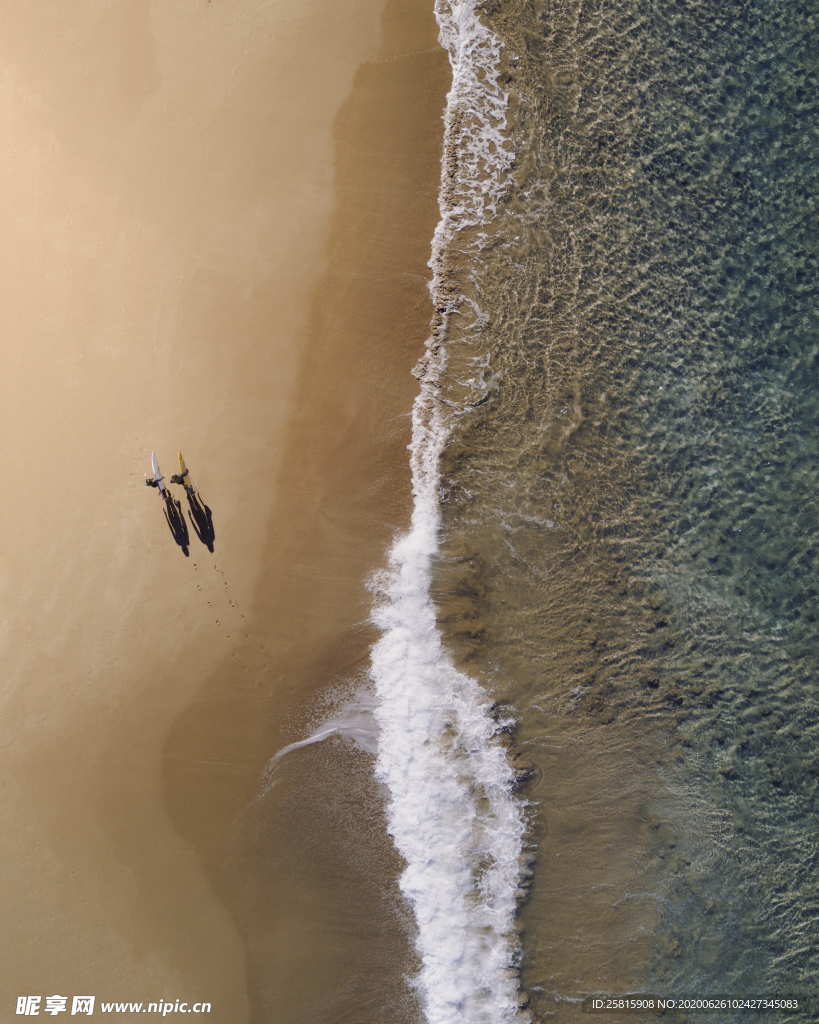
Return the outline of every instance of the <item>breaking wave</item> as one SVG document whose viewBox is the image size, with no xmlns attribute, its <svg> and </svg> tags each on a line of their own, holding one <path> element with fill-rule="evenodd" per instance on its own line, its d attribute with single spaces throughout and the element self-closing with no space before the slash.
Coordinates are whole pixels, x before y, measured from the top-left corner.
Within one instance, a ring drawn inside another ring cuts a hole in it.
<svg viewBox="0 0 819 1024">
<path fill-rule="evenodd" d="M 412 412 L 411 466 L 414 501 L 410 529 L 392 545 L 387 569 L 373 578 L 373 620 L 382 634 L 372 650 L 370 674 L 375 693 L 374 713 L 378 728 L 376 773 L 388 790 L 387 810 L 390 833 L 406 864 L 399 884 L 413 909 L 417 927 L 416 948 L 422 965 L 416 983 L 428 1024 L 521 1024 L 529 1015 L 520 1008 L 515 921 L 521 878 L 521 859 L 525 827 L 522 804 L 514 795 L 515 778 L 489 698 L 477 682 L 457 669 L 443 645 L 430 592 L 432 564 L 439 545 L 439 459 L 447 437 L 447 416 L 455 414 L 440 398 L 438 386 L 446 366 L 448 321 L 457 303 L 445 278 L 448 247 L 479 247 L 506 185 L 513 156 L 504 137 L 507 98 L 499 82 L 500 43 L 477 17 L 474 0 L 436 0 L 441 43 L 449 53 L 453 78 L 445 109 L 439 221 L 432 243 L 432 299 L 438 316 L 418 371 L 421 386 Z"/>
</svg>

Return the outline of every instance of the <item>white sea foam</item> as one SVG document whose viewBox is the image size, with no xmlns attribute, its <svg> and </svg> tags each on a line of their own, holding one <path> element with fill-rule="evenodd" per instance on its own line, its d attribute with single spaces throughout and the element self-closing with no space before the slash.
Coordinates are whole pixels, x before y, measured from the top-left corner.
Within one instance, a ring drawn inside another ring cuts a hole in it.
<svg viewBox="0 0 819 1024">
<path fill-rule="evenodd" d="M 518 1008 L 515 920 L 524 829 L 522 807 L 513 794 L 514 775 L 491 714 L 489 698 L 474 680 L 457 670 L 443 646 L 430 593 L 432 560 L 439 544 L 439 457 L 447 436 L 446 412 L 435 389 L 446 361 L 446 315 L 436 338 L 428 343 L 412 417 L 411 465 L 414 502 L 410 530 L 393 543 L 387 569 L 373 579 L 373 620 L 382 633 L 372 652 L 370 672 L 376 698 L 374 713 L 378 726 L 377 773 L 388 789 L 388 827 L 406 864 L 400 884 L 414 911 L 417 927 L 416 947 L 422 964 L 417 984 L 428 1024 L 519 1024 L 525 1016 Z M 436 0 L 441 42 L 449 51 L 453 77 L 445 114 L 444 156 L 439 200 L 441 216 L 432 245 L 433 301 L 442 308 L 442 250 L 463 230 L 489 224 L 505 187 L 512 158 L 504 138 L 506 99 L 498 80 L 499 41 L 476 17 L 474 0 Z"/>
<path fill-rule="evenodd" d="M 322 720 L 316 729 L 306 738 L 289 744 L 279 750 L 268 763 L 268 774 L 272 771 L 278 761 L 295 750 L 310 746 L 336 736 L 351 740 L 362 750 L 374 756 L 377 751 L 377 728 L 373 715 L 373 697 L 368 690 L 361 689 L 343 703 L 341 708 Z"/>
</svg>

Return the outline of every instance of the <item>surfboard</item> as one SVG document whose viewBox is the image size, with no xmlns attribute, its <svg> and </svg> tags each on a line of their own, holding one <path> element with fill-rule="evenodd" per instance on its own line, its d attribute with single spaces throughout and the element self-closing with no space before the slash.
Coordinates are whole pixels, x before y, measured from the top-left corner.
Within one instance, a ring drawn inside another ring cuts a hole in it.
<svg viewBox="0 0 819 1024">
<path fill-rule="evenodd" d="M 183 454 L 180 449 L 178 453 L 180 472 L 184 480 L 184 486 L 192 488 L 194 487 L 190 475 L 184 478 L 185 471 L 189 472 L 185 462 Z"/>
<path fill-rule="evenodd" d="M 162 475 L 159 467 L 157 457 L 153 451 L 151 454 L 151 463 L 153 478 L 157 483 L 160 494 L 164 494 L 165 488 L 163 475 Z"/>
</svg>

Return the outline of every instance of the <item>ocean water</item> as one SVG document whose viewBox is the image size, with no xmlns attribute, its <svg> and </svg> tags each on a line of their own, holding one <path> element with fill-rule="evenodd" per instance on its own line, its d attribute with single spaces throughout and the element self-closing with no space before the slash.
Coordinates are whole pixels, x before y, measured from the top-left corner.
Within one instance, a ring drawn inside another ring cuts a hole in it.
<svg viewBox="0 0 819 1024">
<path fill-rule="evenodd" d="M 670 994 L 799 997 L 798 1010 L 756 1012 L 754 1020 L 812 1021 L 819 973 L 816 627 L 817 512 L 816 171 L 816 7 L 792 1 L 437 0 L 436 13 L 454 73 L 444 119 L 441 218 L 432 246 L 433 331 L 420 365 L 411 454 L 414 490 L 413 525 L 394 543 L 387 571 L 375 580 L 375 621 L 382 633 L 370 666 L 379 732 L 376 772 L 388 791 L 388 828 L 406 865 L 400 886 L 415 914 L 419 998 L 429 1024 L 584 1018 L 578 1002 L 592 993 L 638 991 Z M 522 795 L 515 793 L 516 756 L 533 775 Z M 530 855 L 536 864 L 528 900 L 519 901 Z M 746 1020 L 740 1011 L 724 1010 L 719 1020 Z"/>
</svg>

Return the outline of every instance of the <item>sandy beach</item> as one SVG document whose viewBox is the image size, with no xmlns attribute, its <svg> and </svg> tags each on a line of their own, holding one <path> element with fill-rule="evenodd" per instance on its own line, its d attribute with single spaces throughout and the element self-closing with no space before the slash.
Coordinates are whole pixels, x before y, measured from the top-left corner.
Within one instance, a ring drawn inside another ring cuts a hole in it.
<svg viewBox="0 0 819 1024">
<path fill-rule="evenodd" d="M 426 0 L 377 0 L 159 4 L 83 0 L 64 9 L 38 3 L 4 10 L 2 120 L 10 158 L 0 172 L 8 212 L 2 254 L 4 358 L 2 391 L 5 568 L 0 610 L 5 668 L 0 746 L 3 753 L 3 1019 L 19 995 L 92 994 L 103 1000 L 210 1000 L 214 1022 L 381 1021 L 377 1001 L 358 1000 L 356 1015 L 334 1011 L 356 963 L 377 965 L 385 992 L 402 979 L 408 949 L 392 906 L 360 903 L 389 887 L 396 865 L 378 821 L 373 784 L 344 751 L 312 761 L 308 778 L 294 759 L 277 786 L 259 800 L 265 765 L 276 750 L 308 729 L 317 693 L 356 680 L 371 640 L 365 582 L 408 512 L 407 415 L 416 385 L 410 374 L 429 326 L 426 261 L 436 216 L 440 120 L 449 71 Z M 190 559 L 172 544 L 156 494 L 142 484 L 152 449 L 169 477 L 180 446 L 214 515 L 217 547 L 212 557 L 192 534 Z M 336 846 L 327 828 L 354 829 L 358 813 L 362 831 Z M 345 767 L 350 772 L 342 794 L 325 789 Z"/>
</svg>

